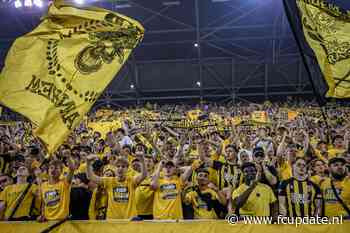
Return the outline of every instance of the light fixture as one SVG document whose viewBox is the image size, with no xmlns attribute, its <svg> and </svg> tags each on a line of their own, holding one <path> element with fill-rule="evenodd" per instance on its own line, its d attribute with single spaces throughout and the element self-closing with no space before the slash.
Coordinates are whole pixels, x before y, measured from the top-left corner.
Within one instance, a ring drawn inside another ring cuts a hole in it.
<svg viewBox="0 0 350 233">
<path fill-rule="evenodd" d="M 75 0 L 76 3 L 80 5 L 84 4 L 84 0 Z"/>
<path fill-rule="evenodd" d="M 32 0 L 24 0 L 24 6 L 27 7 L 32 7 L 33 3 L 32 4 Z"/>
<path fill-rule="evenodd" d="M 132 83 L 130 86 L 131 89 L 134 89 L 135 87 Z"/>
<path fill-rule="evenodd" d="M 199 88 L 201 86 L 201 82 L 199 81 L 197 81 L 196 84 Z"/>
<path fill-rule="evenodd" d="M 43 5 L 43 4 L 42 0 L 33 0 L 34 5 L 41 8 Z"/>
<path fill-rule="evenodd" d="M 198 43 L 194 43 L 194 47 L 199 47 L 199 44 Z"/>
<path fill-rule="evenodd" d="M 22 7 L 22 2 L 20 0 L 16 0 L 14 3 L 15 8 L 19 8 Z"/>
</svg>

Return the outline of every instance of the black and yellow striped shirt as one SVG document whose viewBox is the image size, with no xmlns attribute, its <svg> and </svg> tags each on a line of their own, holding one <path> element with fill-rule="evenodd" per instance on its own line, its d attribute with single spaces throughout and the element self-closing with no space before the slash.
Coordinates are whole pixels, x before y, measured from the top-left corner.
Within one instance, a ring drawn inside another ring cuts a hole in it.
<svg viewBox="0 0 350 233">
<path fill-rule="evenodd" d="M 282 181 L 279 187 L 278 194 L 279 196 L 286 197 L 286 206 L 287 216 L 296 217 L 313 216 L 315 212 L 316 206 L 316 199 L 322 199 L 320 188 L 318 186 L 308 179 L 303 181 L 299 181 L 293 178 L 291 178 L 286 180 Z"/>
<path fill-rule="evenodd" d="M 213 170 L 214 168 L 217 172 L 217 187 L 221 190 L 224 188 L 228 187 L 232 187 L 232 190 L 235 190 L 240 185 L 243 183 L 243 175 L 239 167 L 236 165 L 231 164 L 227 163 L 223 163 L 219 161 L 214 161 Z"/>
</svg>

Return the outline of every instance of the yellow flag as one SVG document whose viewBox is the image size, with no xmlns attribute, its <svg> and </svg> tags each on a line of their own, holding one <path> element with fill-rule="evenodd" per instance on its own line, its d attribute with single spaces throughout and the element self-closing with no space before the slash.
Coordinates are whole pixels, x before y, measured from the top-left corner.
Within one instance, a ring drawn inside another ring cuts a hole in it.
<svg viewBox="0 0 350 233">
<path fill-rule="evenodd" d="M 296 111 L 288 111 L 288 121 L 292 121 L 295 120 L 295 119 L 298 115 L 299 113 Z"/>
<path fill-rule="evenodd" d="M 77 8 L 71 5 L 67 5 L 56 3 L 50 5 L 47 16 L 43 18 L 42 22 L 31 32 L 17 39 L 12 46 L 6 58 L 5 65 L 0 78 L 0 102 L 11 109 L 24 115 L 39 127 L 33 132 L 46 144 L 49 153 L 53 153 L 83 118 L 100 95 L 122 67 L 132 51 L 143 38 L 144 30 L 139 23 L 125 16 L 100 8 Z"/>
<path fill-rule="evenodd" d="M 268 121 L 267 117 L 267 113 L 264 111 L 256 111 L 252 112 L 251 116 L 251 120 L 257 123 L 267 123 Z"/>
<path fill-rule="evenodd" d="M 339 8 L 335 6 L 322 1 L 296 0 L 297 5 L 301 14 L 303 30 L 307 42 L 314 52 L 317 58 L 318 63 L 327 83 L 329 88 L 326 96 L 337 98 L 350 98 L 350 14 L 342 13 Z"/>
</svg>

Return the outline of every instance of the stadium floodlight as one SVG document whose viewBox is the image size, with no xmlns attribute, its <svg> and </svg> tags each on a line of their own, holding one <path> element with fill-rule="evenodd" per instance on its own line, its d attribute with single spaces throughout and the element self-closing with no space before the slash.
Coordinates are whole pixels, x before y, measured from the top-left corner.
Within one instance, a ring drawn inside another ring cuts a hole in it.
<svg viewBox="0 0 350 233">
<path fill-rule="evenodd" d="M 42 6 L 43 8 L 43 1 L 41 0 L 33 0 L 34 5 L 41 8 Z"/>
<path fill-rule="evenodd" d="M 84 4 L 84 0 L 75 0 L 76 3 L 80 5 Z"/>
<path fill-rule="evenodd" d="M 24 0 L 24 6 L 27 7 L 32 7 L 33 3 L 32 4 L 32 0 Z"/>
<path fill-rule="evenodd" d="M 22 2 L 20 0 L 16 0 L 14 3 L 15 8 L 19 8 L 22 7 Z"/>
</svg>

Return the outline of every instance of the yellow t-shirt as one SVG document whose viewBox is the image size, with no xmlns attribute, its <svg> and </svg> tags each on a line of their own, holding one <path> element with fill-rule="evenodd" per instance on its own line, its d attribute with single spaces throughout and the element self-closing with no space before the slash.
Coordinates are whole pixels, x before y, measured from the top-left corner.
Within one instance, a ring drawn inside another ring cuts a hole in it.
<svg viewBox="0 0 350 233">
<path fill-rule="evenodd" d="M 7 186 L 1 193 L 0 191 L 0 202 L 4 202 L 6 208 L 5 209 L 5 213 L 4 217 L 9 218 L 18 201 L 18 200 L 28 185 L 28 183 L 24 184 L 15 184 Z M 17 218 L 27 216 L 31 215 L 30 214 L 30 209 L 34 198 L 38 188 L 37 185 L 34 184 L 33 183 L 13 216 L 13 218 Z"/>
<path fill-rule="evenodd" d="M 342 156 L 345 152 L 347 150 L 343 149 L 331 148 L 333 149 L 329 149 L 328 151 L 328 155 L 329 159 L 333 158 L 334 157 Z"/>
<path fill-rule="evenodd" d="M 159 180 L 159 188 L 155 191 L 153 207 L 153 214 L 155 219 L 182 219 L 183 217 L 182 210 L 181 193 L 183 186 L 183 184 L 180 178 L 174 176 L 172 179 L 168 180 L 161 178 Z"/>
<path fill-rule="evenodd" d="M 151 177 L 147 177 L 136 189 L 135 196 L 136 202 L 136 206 L 137 214 L 140 215 L 152 215 L 153 213 L 153 208 L 154 192 L 150 187 Z"/>
<path fill-rule="evenodd" d="M 218 218 L 216 214 L 214 209 L 208 210 L 208 206 L 206 202 L 201 199 L 196 191 L 192 191 L 188 193 L 187 193 L 185 197 L 185 203 L 190 204 L 191 204 L 194 210 L 194 218 L 197 219 L 216 219 Z M 200 193 L 205 194 L 209 193 L 211 196 L 211 200 L 218 200 L 218 198 L 217 193 L 213 190 L 209 188 L 203 191 Z"/>
<path fill-rule="evenodd" d="M 310 179 L 312 182 L 319 186 L 320 186 L 320 184 L 324 181 L 326 177 L 322 177 L 318 175 L 313 175 L 315 176 L 311 176 Z"/>
<path fill-rule="evenodd" d="M 93 191 L 92 197 L 90 202 L 89 211 L 89 219 L 103 219 L 106 217 L 107 201 L 107 194 L 105 189 L 97 188 Z"/>
<path fill-rule="evenodd" d="M 128 175 L 125 180 L 121 182 L 116 179 L 118 178 L 112 177 L 102 177 L 102 184 L 106 189 L 108 197 L 107 219 L 127 219 L 133 217 L 137 215 L 136 211 L 135 198 L 135 189 L 136 189 L 133 177 Z"/>
<path fill-rule="evenodd" d="M 50 184 L 46 182 L 41 185 L 41 197 L 43 201 L 44 209 L 44 215 L 47 220 L 58 220 L 66 218 L 68 216 L 69 212 L 70 194 L 71 186 L 65 179 L 61 179 L 58 183 L 54 184 Z"/>
<path fill-rule="evenodd" d="M 331 217 L 334 216 L 347 216 L 346 212 L 340 203 L 338 202 L 336 197 L 332 189 L 331 184 L 331 180 L 330 178 L 326 178 L 326 179 L 321 185 L 321 190 L 323 195 L 325 206 L 325 216 Z M 334 181 L 334 185 L 341 198 L 345 203 L 348 206 L 350 206 L 350 178 L 346 177 L 343 181 Z"/>
<path fill-rule="evenodd" d="M 277 200 L 271 188 L 267 185 L 260 183 L 257 184 L 257 185 L 251 193 L 248 198 L 246 203 L 240 208 L 240 213 L 241 215 L 264 216 L 270 216 L 270 204 L 276 201 Z M 247 190 L 249 186 L 245 185 L 247 184 L 241 184 L 237 189 L 233 191 L 232 196 L 232 200 L 233 200 L 238 197 Z"/>
</svg>

